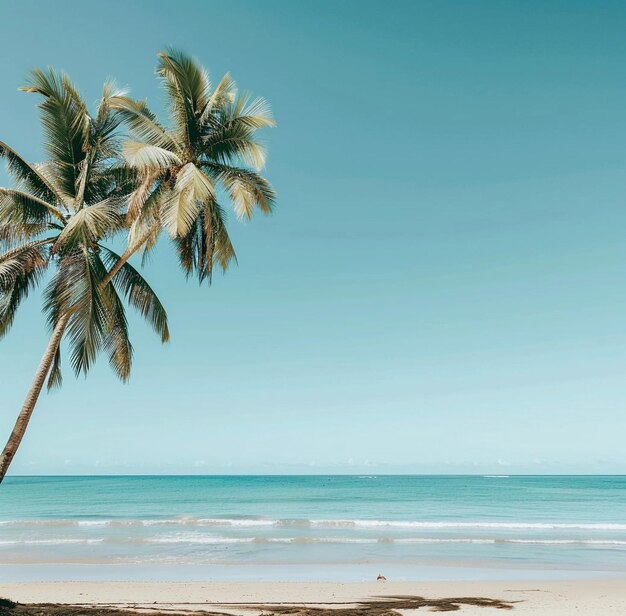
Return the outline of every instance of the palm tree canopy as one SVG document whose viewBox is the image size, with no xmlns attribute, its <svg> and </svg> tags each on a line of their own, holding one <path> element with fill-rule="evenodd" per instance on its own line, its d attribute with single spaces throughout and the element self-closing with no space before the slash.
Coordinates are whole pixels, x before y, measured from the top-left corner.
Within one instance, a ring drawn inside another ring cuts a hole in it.
<svg viewBox="0 0 626 616">
<path fill-rule="evenodd" d="M 41 95 L 40 112 L 48 160 L 41 164 L 31 164 L 6 144 L 0 142 L 0 151 L 16 184 L 15 188 L 0 188 L 0 338 L 9 331 L 21 303 L 42 280 L 48 269 L 52 271 L 44 291 L 44 307 L 49 325 L 54 328 L 62 317 L 68 321 L 65 336 L 70 346 L 70 362 L 76 374 L 88 372 L 99 351 L 105 352 L 114 371 L 123 381 L 129 377 L 132 358 L 124 301 L 138 309 L 165 342 L 169 336 L 165 310 L 149 285 L 135 269 L 126 262 L 108 285 L 107 274 L 120 257 L 102 243 L 125 229 L 129 196 L 135 185 L 137 173 L 119 164 L 120 147 L 119 128 L 122 116 L 110 102 L 124 95 L 109 83 L 105 84 L 96 112 L 92 115 L 68 76 L 49 70 L 34 70 L 24 90 Z M 48 380 L 49 387 L 61 384 L 60 353 L 58 349 Z"/>
<path fill-rule="evenodd" d="M 187 275 L 195 272 L 200 282 L 211 277 L 214 264 L 218 264 L 225 270 L 236 255 L 226 227 L 225 209 L 220 203 L 225 199 L 230 201 L 239 220 L 250 218 L 257 207 L 264 213 L 272 212 L 276 195 L 269 182 L 259 173 L 265 164 L 265 149 L 256 136 L 260 128 L 276 126 L 266 100 L 239 93 L 234 82 L 227 73 L 214 88 L 206 71 L 194 59 L 179 51 L 170 50 L 159 54 L 157 70 L 168 99 L 170 121 L 167 126 L 159 122 L 144 101 L 137 101 L 123 95 L 111 97 L 110 103 L 129 128 L 131 138 L 123 143 L 122 152 L 127 165 L 138 173 L 141 182 L 133 194 L 128 209 L 130 228 L 129 245 L 137 248 L 143 246 L 146 251 L 153 247 L 161 230 L 165 230 L 176 243 L 181 264 Z"/>
</svg>

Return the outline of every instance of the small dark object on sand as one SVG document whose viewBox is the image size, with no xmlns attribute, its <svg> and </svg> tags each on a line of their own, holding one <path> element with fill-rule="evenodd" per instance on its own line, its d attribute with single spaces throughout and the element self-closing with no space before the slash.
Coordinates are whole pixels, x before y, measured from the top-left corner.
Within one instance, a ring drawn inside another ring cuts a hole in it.
<svg viewBox="0 0 626 616">
<path fill-rule="evenodd" d="M 8 616 L 13 614 L 13 610 L 16 608 L 17 604 L 9 599 L 0 598 L 0 616 Z"/>
<path fill-rule="evenodd" d="M 16 603 L 8 599 L 0 598 L 0 609 L 7 608 L 7 609 L 11 609 L 15 607 Z"/>
<path fill-rule="evenodd" d="M 387 579 L 384 575 L 380 574 L 377 576 L 377 580 L 380 581 L 386 581 Z"/>
</svg>

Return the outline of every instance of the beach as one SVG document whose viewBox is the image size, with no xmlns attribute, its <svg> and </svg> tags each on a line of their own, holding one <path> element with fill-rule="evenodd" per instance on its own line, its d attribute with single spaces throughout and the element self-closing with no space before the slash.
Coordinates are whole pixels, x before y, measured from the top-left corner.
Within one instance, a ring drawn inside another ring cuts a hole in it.
<svg viewBox="0 0 626 616">
<path fill-rule="evenodd" d="M 411 614 L 415 609 L 440 611 L 460 597 L 459 609 L 466 614 L 498 613 L 510 607 L 516 614 L 580 615 L 626 614 L 626 477 L 392 476 L 288 476 L 208 477 L 60 477 L 10 478 L 3 487 L 5 508 L 0 513 L 0 595 L 22 603 L 60 603 L 148 607 L 151 611 L 180 609 L 239 614 L 277 613 L 297 603 L 305 614 L 316 606 L 342 610 L 342 616 L 381 616 L 380 597 L 407 597 L 383 606 L 385 613 Z M 387 581 L 375 581 L 380 573 Z"/>
<path fill-rule="evenodd" d="M 271 606 L 279 604 L 300 606 L 300 613 L 306 613 L 306 608 L 323 608 L 336 610 L 359 609 L 352 615 L 372 613 L 368 603 L 377 598 L 394 596 L 423 597 L 437 605 L 437 601 L 448 598 L 467 598 L 469 603 L 459 602 L 459 613 L 469 616 L 501 614 L 508 605 L 515 614 L 532 614 L 536 616 L 570 616 L 577 613 L 586 616 L 620 616 L 626 613 L 626 578 L 613 580 L 494 582 L 412 582 L 310 583 L 252 583 L 231 582 L 227 583 L 181 583 L 75 582 L 0 584 L 0 595 L 23 603 L 62 603 L 98 606 L 125 607 L 154 611 L 208 611 L 245 616 L 271 612 Z M 471 605 L 471 598 L 485 598 L 503 603 L 501 607 L 482 607 Z M 426 604 L 422 609 L 426 612 L 435 608 Z M 399 614 L 408 614 L 413 612 L 400 609 Z"/>
</svg>

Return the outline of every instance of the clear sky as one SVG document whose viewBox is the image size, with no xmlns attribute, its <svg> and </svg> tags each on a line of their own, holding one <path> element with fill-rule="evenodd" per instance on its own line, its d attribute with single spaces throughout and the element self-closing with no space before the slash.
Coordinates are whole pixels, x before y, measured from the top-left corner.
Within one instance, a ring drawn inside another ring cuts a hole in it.
<svg viewBox="0 0 626 616">
<path fill-rule="evenodd" d="M 277 213 L 242 225 L 230 217 L 240 265 L 208 288 L 184 281 L 168 243 L 161 245 L 146 273 L 168 308 L 173 341 L 162 347 L 145 324 L 132 320 L 136 362 L 130 384 L 117 383 L 103 357 L 88 379 L 74 380 L 66 361 L 63 390 L 42 397 L 12 473 L 313 473 L 336 472 L 497 473 L 626 472 L 626 389 L 626 5 L 622 2 L 557 1 L 459 2 L 127 1 L 45 2 L 1 0 L 3 43 L 0 59 L 0 138 L 36 161 L 42 157 L 34 97 L 16 91 L 31 67 L 50 65 L 69 72 L 88 100 L 97 100 L 103 80 L 111 75 L 157 109 L 163 103 L 154 73 L 157 51 L 171 44 L 194 54 L 216 79 L 229 70 L 241 87 L 269 99 L 280 126 L 265 134 L 270 153 L 266 174 L 279 192 Z M 45 344 L 46 332 L 37 296 L 25 305 L 11 334 L 0 342 L 0 439 L 6 439 Z"/>
</svg>

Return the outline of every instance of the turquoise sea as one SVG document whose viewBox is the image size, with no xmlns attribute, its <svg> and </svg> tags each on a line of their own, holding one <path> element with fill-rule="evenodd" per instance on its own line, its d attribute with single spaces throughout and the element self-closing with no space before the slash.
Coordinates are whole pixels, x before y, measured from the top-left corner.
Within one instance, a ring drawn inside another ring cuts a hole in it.
<svg viewBox="0 0 626 616">
<path fill-rule="evenodd" d="M 284 476 L 8 477 L 0 487 L 0 580 L 11 581 L 38 579 L 200 579 L 284 579 L 367 580 L 383 572 L 389 579 L 564 578 L 626 575 L 626 476 L 389 476 L 363 475 L 359 476 Z"/>
</svg>

